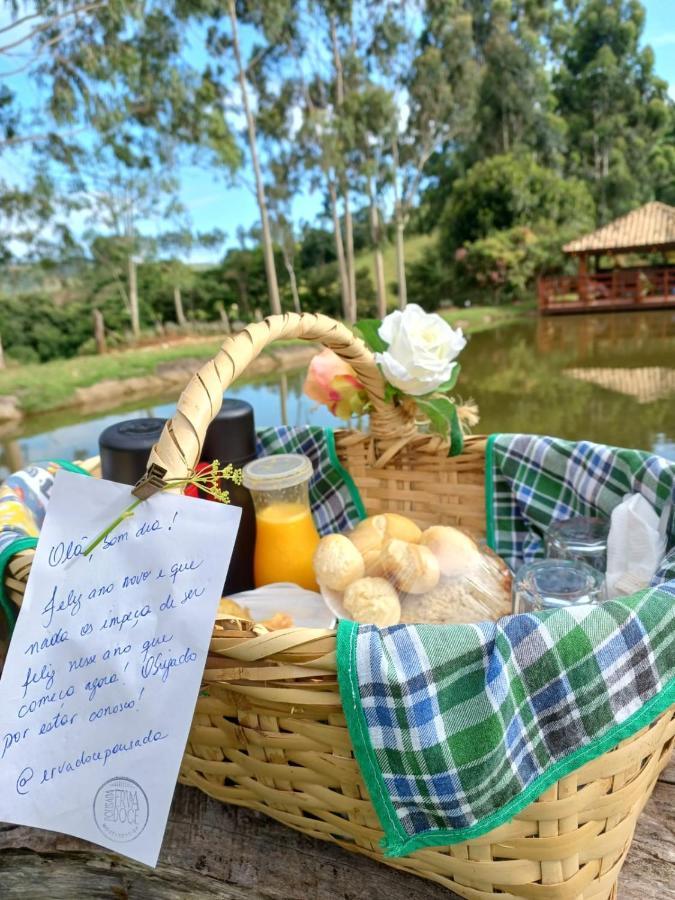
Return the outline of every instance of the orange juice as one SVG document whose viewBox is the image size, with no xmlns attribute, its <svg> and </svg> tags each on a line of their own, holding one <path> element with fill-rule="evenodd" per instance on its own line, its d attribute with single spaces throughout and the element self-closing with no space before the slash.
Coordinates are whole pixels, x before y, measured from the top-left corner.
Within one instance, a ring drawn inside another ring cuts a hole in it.
<svg viewBox="0 0 675 900">
<path fill-rule="evenodd" d="M 254 578 L 256 587 L 277 582 L 292 582 L 310 590 L 318 590 L 313 571 L 312 560 L 319 538 L 308 504 L 300 502 L 280 502 L 272 503 L 257 511 L 256 519 L 257 527 L 254 567 Z"/>
</svg>

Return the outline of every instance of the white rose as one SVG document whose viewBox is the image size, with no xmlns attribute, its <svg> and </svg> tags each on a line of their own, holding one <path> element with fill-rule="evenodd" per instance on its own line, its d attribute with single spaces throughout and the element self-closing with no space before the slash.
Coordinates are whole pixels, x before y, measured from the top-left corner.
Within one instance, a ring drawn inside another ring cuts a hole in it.
<svg viewBox="0 0 675 900">
<path fill-rule="evenodd" d="M 451 378 L 455 365 L 454 361 L 466 344 L 466 340 L 461 329 L 453 329 L 439 314 L 429 314 L 416 304 L 410 304 L 402 311 L 396 311 L 385 317 L 378 331 L 379 336 L 389 345 L 385 352 L 374 354 L 387 381 L 405 393 L 414 396 L 420 396 L 431 393 Z"/>
</svg>

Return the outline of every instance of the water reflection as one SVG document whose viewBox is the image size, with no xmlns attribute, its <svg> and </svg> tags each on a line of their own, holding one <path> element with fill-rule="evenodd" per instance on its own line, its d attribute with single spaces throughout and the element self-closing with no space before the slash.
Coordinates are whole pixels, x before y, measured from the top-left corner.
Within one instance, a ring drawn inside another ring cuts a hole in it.
<svg viewBox="0 0 675 900">
<path fill-rule="evenodd" d="M 155 402 L 146 403 L 141 409 L 124 407 L 103 416 L 91 415 L 83 421 L 77 421 L 77 415 L 70 412 L 57 417 L 50 415 L 47 424 L 41 415 L 23 424 L 24 430 L 21 436 L 6 437 L 0 441 L 0 479 L 28 463 L 50 458 L 59 459 L 83 459 L 98 454 L 98 436 L 107 426 L 124 418 L 156 417 L 169 417 L 174 413 L 176 401 L 159 398 Z M 255 411 L 256 425 L 261 426 L 284 424 L 291 425 L 317 424 L 334 426 L 340 423 L 324 407 L 318 407 L 302 393 L 305 371 L 301 370 L 270 378 L 260 379 L 248 384 L 237 385 L 228 391 L 228 396 L 240 398 L 252 404 Z M 53 427 L 57 419 L 74 422 Z"/>
<path fill-rule="evenodd" d="M 638 313 L 611 313 L 541 318 L 473 335 L 463 355 L 459 393 L 476 400 L 481 409 L 481 433 L 523 431 L 653 450 L 675 460 L 675 395 L 671 392 L 675 377 L 675 310 Z M 98 434 L 108 425 L 124 417 L 170 416 L 175 408 L 175 399 L 164 397 L 140 407 L 136 404 L 102 416 L 91 415 L 85 419 L 76 410 L 35 417 L 21 424 L 21 431 L 6 433 L 0 444 L 0 477 L 26 463 L 47 458 L 85 458 L 98 452 Z M 254 406 L 257 425 L 293 424 L 337 425 L 341 424 L 323 407 L 318 408 L 302 394 L 303 370 L 232 387 L 228 395 L 243 398 Z M 659 397 L 638 390 L 636 370 L 649 368 L 659 370 Z M 612 372 L 611 376 L 597 374 L 599 370 Z"/>
</svg>

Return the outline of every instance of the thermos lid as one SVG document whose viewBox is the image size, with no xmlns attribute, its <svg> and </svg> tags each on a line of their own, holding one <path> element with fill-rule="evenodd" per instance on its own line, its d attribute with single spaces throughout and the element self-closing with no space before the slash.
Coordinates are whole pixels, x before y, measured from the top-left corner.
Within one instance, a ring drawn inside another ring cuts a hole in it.
<svg viewBox="0 0 675 900">
<path fill-rule="evenodd" d="M 253 407 L 243 400 L 224 398 L 220 411 L 208 427 L 201 454 L 201 460 L 209 462 L 216 459 L 223 465 L 251 459 L 256 456 L 256 439 Z"/>
<path fill-rule="evenodd" d="M 103 478 L 132 485 L 136 484 L 145 472 L 150 452 L 159 439 L 166 420 L 161 418 L 137 418 L 116 423 L 106 428 L 99 437 L 99 446 L 101 458 L 101 470 Z"/>
<path fill-rule="evenodd" d="M 243 485 L 253 491 L 270 491 L 290 488 L 309 480 L 313 473 L 313 466 L 310 459 L 300 454 L 273 454 L 250 462 L 243 469 Z"/>
</svg>

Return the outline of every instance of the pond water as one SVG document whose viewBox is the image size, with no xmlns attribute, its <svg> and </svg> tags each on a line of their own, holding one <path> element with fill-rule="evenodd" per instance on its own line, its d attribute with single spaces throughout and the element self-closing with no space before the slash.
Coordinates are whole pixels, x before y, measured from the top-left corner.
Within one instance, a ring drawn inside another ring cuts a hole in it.
<svg viewBox="0 0 675 900">
<path fill-rule="evenodd" d="M 474 398 L 481 410 L 480 433 L 516 431 L 555 435 L 650 450 L 675 460 L 675 310 L 535 318 L 473 335 L 462 356 L 462 372 L 457 391 L 463 399 Z M 158 398 L 143 405 L 85 417 L 73 411 L 36 416 L 21 423 L 21 429 L 0 438 L 0 478 L 27 463 L 49 458 L 82 459 L 98 453 L 98 436 L 105 426 L 123 418 L 172 415 L 176 398 Z M 340 421 L 302 395 L 304 370 L 236 385 L 227 393 L 252 403 L 258 426 L 286 423 L 291 425 L 312 424 L 340 426 Z"/>
</svg>

